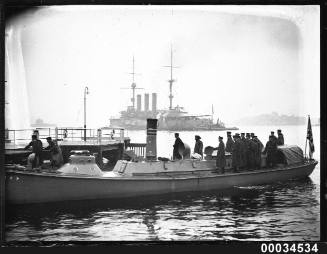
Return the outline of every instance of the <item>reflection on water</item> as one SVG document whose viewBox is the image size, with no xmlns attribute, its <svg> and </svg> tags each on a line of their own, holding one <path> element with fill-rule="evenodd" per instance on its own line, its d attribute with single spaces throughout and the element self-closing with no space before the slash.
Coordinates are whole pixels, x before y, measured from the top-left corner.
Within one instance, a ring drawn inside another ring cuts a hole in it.
<svg viewBox="0 0 327 254">
<path fill-rule="evenodd" d="M 189 193 L 130 199 L 119 201 L 104 201 L 57 203 L 58 204 L 19 206 L 7 207 L 6 232 L 6 241 L 17 240 L 44 240 L 69 241 L 98 240 L 102 241 L 147 240 L 153 241 L 160 240 L 313 240 L 319 240 L 319 187 L 308 178 L 300 181 L 291 181 L 269 185 L 244 188 L 236 188 L 225 193 L 214 192 Z"/>
</svg>

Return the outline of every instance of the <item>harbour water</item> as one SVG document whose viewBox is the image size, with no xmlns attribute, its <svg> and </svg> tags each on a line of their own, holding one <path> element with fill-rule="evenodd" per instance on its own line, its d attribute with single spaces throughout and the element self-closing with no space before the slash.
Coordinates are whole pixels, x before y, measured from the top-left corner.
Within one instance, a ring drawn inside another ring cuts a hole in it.
<svg viewBox="0 0 327 254">
<path fill-rule="evenodd" d="M 57 203 L 49 205 L 35 205 L 6 207 L 6 219 L 5 224 L 6 241 L 120 241 L 195 240 L 242 240 L 318 241 L 320 237 L 320 164 L 318 163 L 312 175 L 306 179 L 242 188 L 235 187 L 233 191 L 227 193 L 213 192 L 190 193 L 174 195 L 168 195 L 117 201 L 106 201 Z M 304 151 L 307 126 L 248 126 L 240 128 L 239 132 L 255 132 L 263 144 L 267 142 L 271 130 L 282 129 L 286 144 L 298 144 Z M 189 132 L 180 132 L 180 136 L 183 141 L 193 147 L 195 134 L 200 135 L 205 146 L 217 146 L 219 134 L 226 142 L 226 131 L 215 131 Z M 157 135 L 158 156 L 171 158 L 172 153 L 172 147 L 174 140 L 174 132 L 160 132 Z M 314 154 L 315 159 L 320 160 L 320 126 L 313 126 L 313 136 L 316 150 Z M 132 142 L 145 142 L 146 131 L 128 131 L 127 136 L 131 137 Z"/>
</svg>

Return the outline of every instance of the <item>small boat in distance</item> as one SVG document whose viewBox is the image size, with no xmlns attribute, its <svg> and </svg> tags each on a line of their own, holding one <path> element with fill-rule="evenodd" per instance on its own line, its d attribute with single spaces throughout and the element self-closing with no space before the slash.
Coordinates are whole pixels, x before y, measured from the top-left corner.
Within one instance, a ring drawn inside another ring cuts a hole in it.
<svg viewBox="0 0 327 254">
<path fill-rule="evenodd" d="M 6 202 L 10 204 L 24 204 L 77 200 L 115 199 L 138 197 L 151 195 L 228 189 L 231 188 L 258 185 L 308 177 L 313 171 L 318 162 L 313 159 L 306 159 L 301 148 L 297 146 L 278 146 L 279 159 L 277 167 L 267 168 L 265 162 L 265 156 L 262 156 L 261 169 L 232 173 L 232 159 L 230 154 L 226 152 L 226 166 L 224 174 L 217 173 L 215 163 L 215 158 L 210 156 L 206 159 L 192 159 L 186 154 L 182 160 L 173 160 L 157 157 L 157 119 L 147 119 L 147 137 L 145 158 L 135 158 L 129 161 L 125 160 L 118 160 L 112 171 L 102 171 L 96 163 L 96 158 L 87 151 L 74 151 L 66 164 L 54 172 L 43 170 L 38 171 L 26 170 L 26 167 L 13 164 L 5 166 L 6 170 Z"/>
</svg>

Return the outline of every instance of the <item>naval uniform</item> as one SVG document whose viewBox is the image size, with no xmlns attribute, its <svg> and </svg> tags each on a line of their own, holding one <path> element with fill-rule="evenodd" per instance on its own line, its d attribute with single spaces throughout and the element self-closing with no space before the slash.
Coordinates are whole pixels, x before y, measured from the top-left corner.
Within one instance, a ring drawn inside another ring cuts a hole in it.
<svg viewBox="0 0 327 254">
<path fill-rule="evenodd" d="M 180 138 L 178 136 L 178 139 L 177 137 L 173 146 L 174 147 L 173 152 L 173 157 L 174 161 L 176 159 L 182 159 L 182 157 L 179 152 L 180 148 L 184 147 L 184 144 Z"/>
<path fill-rule="evenodd" d="M 230 152 L 231 153 L 233 149 L 234 142 L 231 137 L 228 137 L 226 144 L 226 149 L 225 150 L 226 152 Z"/>
<path fill-rule="evenodd" d="M 219 144 L 217 154 L 216 165 L 218 169 L 219 167 L 222 171 L 222 173 L 224 173 L 224 169 L 226 164 L 225 151 L 225 145 L 223 141 L 219 141 Z"/>
</svg>

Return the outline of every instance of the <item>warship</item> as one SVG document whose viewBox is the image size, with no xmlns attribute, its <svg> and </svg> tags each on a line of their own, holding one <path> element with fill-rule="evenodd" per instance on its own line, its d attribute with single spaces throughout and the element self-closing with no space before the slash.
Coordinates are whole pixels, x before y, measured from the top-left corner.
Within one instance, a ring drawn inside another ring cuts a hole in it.
<svg viewBox="0 0 327 254">
<path fill-rule="evenodd" d="M 131 87 L 126 89 L 132 89 L 132 97 L 131 99 L 132 105 L 127 107 L 127 109 L 120 112 L 120 116 L 116 118 L 112 117 L 110 119 L 110 126 L 119 126 L 126 129 L 133 130 L 144 130 L 146 127 L 146 119 L 151 118 L 158 119 L 158 130 L 175 131 L 209 131 L 232 130 L 238 130 L 238 127 L 226 127 L 224 123 L 218 118 L 215 122 L 213 118 L 213 104 L 211 115 L 200 115 L 190 114 L 177 104 L 174 108 L 173 105 L 173 96 L 172 89 L 173 83 L 177 81 L 173 77 L 173 58 L 173 52 L 171 48 L 170 66 L 163 66 L 170 68 L 169 90 L 169 109 L 157 109 L 157 93 L 152 93 L 152 108 L 149 107 L 149 93 L 144 93 L 144 106 L 142 111 L 142 95 L 138 93 L 137 97 L 136 108 L 135 105 L 135 90 L 144 88 L 137 88 L 134 78 L 135 74 L 135 62 L 133 56 L 133 70 L 131 74 L 133 75 Z"/>
</svg>

